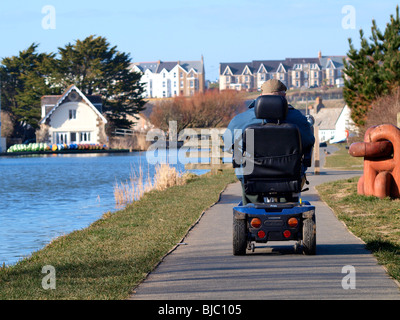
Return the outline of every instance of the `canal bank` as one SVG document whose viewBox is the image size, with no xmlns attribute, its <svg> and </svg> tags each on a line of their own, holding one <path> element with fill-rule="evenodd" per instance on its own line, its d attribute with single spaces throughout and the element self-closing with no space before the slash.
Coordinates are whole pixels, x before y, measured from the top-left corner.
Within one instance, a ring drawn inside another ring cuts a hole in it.
<svg viewBox="0 0 400 320">
<path fill-rule="evenodd" d="M 114 188 L 117 183 L 129 181 L 139 177 L 140 171 L 144 180 L 154 177 L 156 167 L 146 152 L 98 152 L 83 153 L 65 153 L 35 154 L 0 157 L 0 177 L 2 184 L 0 195 L 1 208 L 0 213 L 0 264 L 11 265 L 42 248 L 55 238 L 86 227 L 98 219 L 106 212 L 113 212 L 117 210 L 114 195 Z M 170 156 L 171 164 L 179 172 L 185 172 L 184 165 Z M 194 173 L 201 174 L 207 170 L 195 170 Z"/>
<path fill-rule="evenodd" d="M 64 149 L 66 150 L 61 150 L 51 151 L 53 150 L 45 151 L 31 151 L 9 152 L 4 152 L 0 153 L 0 157 L 14 157 L 18 156 L 41 155 L 51 155 L 74 154 L 109 154 L 122 153 L 126 153 L 133 152 L 128 149 L 90 149 L 84 150 Z"/>
<path fill-rule="evenodd" d="M 109 299 L 114 300 L 126 299 L 133 288 L 157 265 L 164 255 L 178 244 L 204 211 L 218 201 L 221 193 L 227 185 L 237 180 L 232 169 L 216 174 L 209 173 L 199 176 L 194 176 L 184 185 L 171 187 L 163 191 L 152 191 L 144 195 L 142 199 L 122 210 L 106 213 L 99 219 L 88 227 L 57 238 L 41 250 L 34 252 L 30 258 L 25 259 L 10 267 L 0 268 L 0 299 Z M 46 290 L 42 288 L 42 280 L 45 275 L 41 273 L 43 266 L 52 266 L 56 272 L 56 290 Z"/>
</svg>

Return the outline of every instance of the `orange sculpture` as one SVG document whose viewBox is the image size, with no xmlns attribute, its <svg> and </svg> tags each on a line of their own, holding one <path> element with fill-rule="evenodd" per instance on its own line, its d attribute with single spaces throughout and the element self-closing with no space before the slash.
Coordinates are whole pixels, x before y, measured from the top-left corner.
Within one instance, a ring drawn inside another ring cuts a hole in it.
<svg viewBox="0 0 400 320">
<path fill-rule="evenodd" d="M 358 194 L 368 195 L 372 195 L 382 199 L 386 197 L 396 198 L 400 198 L 400 194 L 399 190 L 400 184 L 400 129 L 393 125 L 387 124 L 371 127 L 366 132 L 364 138 L 364 142 L 353 143 L 349 149 L 349 155 L 356 157 L 364 157 L 364 175 L 358 180 L 357 190 Z"/>
</svg>

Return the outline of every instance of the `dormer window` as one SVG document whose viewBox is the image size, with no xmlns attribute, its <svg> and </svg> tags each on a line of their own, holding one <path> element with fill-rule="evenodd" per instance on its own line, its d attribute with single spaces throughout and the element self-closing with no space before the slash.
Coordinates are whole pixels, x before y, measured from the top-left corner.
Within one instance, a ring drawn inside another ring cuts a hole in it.
<svg viewBox="0 0 400 320">
<path fill-rule="evenodd" d="M 70 109 L 69 112 L 69 120 L 76 119 L 76 110 L 74 109 Z"/>
</svg>

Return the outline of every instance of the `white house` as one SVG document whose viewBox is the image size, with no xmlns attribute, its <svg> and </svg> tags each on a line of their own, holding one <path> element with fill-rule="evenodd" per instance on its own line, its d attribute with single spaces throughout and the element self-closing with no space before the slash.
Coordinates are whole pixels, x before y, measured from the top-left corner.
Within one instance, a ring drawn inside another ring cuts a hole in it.
<svg viewBox="0 0 400 320">
<path fill-rule="evenodd" d="M 52 143 L 64 143 L 68 144 L 73 143 L 81 144 L 98 143 L 104 144 L 107 138 L 105 134 L 105 125 L 107 121 L 101 113 L 101 100 L 99 96 L 86 96 L 74 85 L 70 85 L 61 96 L 42 96 L 42 119 L 39 123 L 41 128 L 41 132 L 47 132 L 45 142 Z"/>
<path fill-rule="evenodd" d="M 313 115 L 315 119 L 315 126 L 318 126 L 319 130 L 319 142 L 326 142 L 335 143 L 343 141 L 349 136 L 350 132 L 354 132 L 357 130 L 355 125 L 351 117 L 351 109 L 346 105 L 341 108 L 323 108 L 319 109 L 317 113 Z"/>
<path fill-rule="evenodd" d="M 338 118 L 335 124 L 335 132 L 334 137 L 328 142 L 332 143 L 336 143 L 339 142 L 344 141 L 349 137 L 350 133 L 358 131 L 357 130 L 357 129 L 354 122 L 351 118 L 351 111 L 350 109 L 346 104 L 342 109 Z"/>
<path fill-rule="evenodd" d="M 177 96 L 190 96 L 197 92 L 204 92 L 205 88 L 205 81 L 204 62 L 202 57 L 200 61 L 172 61 L 140 62 L 132 64 L 131 69 L 142 74 L 141 81 L 144 85 L 145 91 L 144 96 L 148 98 L 165 98 Z"/>
</svg>

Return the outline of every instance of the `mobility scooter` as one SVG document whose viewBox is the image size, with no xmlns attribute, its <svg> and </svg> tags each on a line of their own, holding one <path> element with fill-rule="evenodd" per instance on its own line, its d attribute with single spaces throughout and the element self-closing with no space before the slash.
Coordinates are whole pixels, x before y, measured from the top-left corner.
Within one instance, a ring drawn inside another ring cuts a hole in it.
<svg viewBox="0 0 400 320">
<path fill-rule="evenodd" d="M 245 194 L 257 198 L 256 202 L 245 203 L 241 201 L 233 210 L 233 255 L 245 255 L 247 250 L 255 251 L 255 243 L 266 243 L 270 241 L 295 241 L 294 249 L 298 253 L 309 255 L 316 255 L 316 229 L 315 208 L 307 201 L 302 201 L 300 195 L 303 190 L 304 184 L 308 184 L 305 175 L 306 168 L 311 166 L 312 147 L 308 150 L 303 150 L 299 128 L 295 125 L 284 122 L 288 109 L 288 104 L 285 97 L 276 95 L 262 95 L 257 98 L 254 105 L 256 118 L 266 120 L 259 124 L 250 126 L 243 131 L 241 147 L 236 141 L 233 154 L 233 167 L 243 171 L 239 175 Z"/>
</svg>

